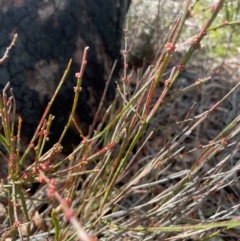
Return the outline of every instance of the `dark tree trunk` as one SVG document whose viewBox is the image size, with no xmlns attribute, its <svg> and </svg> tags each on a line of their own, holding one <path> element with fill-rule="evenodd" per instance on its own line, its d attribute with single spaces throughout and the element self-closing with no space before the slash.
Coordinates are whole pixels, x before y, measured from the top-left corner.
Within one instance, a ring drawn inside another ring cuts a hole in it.
<svg viewBox="0 0 240 241">
<path fill-rule="evenodd" d="M 33 133 L 47 104 L 60 80 L 70 58 L 73 58 L 72 68 L 60 93 L 51 111 L 55 117 L 52 130 L 52 141 L 56 141 L 62 129 L 66 122 L 71 109 L 73 98 L 73 88 L 76 82 L 75 73 L 79 71 L 83 51 L 86 46 L 90 47 L 88 55 L 88 62 L 83 81 L 83 89 L 77 111 L 79 121 L 89 124 L 93 121 L 93 110 L 98 103 L 114 61 L 120 59 L 120 48 L 125 16 L 131 0 L 19 0 L 3 0 L 0 4 L 0 54 L 4 53 L 6 48 L 10 43 L 15 32 L 19 35 L 16 44 L 11 50 L 9 56 L 0 67 L 0 86 L 1 90 L 9 80 L 17 101 L 17 110 L 23 119 L 23 135 L 29 138 Z M 114 97 L 114 84 L 111 85 L 107 97 L 110 99 Z M 113 76 L 117 77 L 120 65 L 118 65 Z"/>
</svg>

